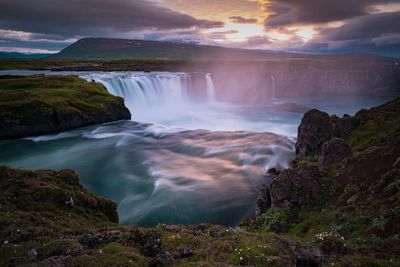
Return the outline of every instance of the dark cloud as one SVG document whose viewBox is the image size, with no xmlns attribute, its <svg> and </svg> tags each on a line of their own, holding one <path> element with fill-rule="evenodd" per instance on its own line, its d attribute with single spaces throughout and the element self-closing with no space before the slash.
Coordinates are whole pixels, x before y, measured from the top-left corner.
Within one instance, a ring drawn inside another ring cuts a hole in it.
<svg viewBox="0 0 400 267">
<path fill-rule="evenodd" d="M 33 1 L 19 0 L 0 0 L 1 11 L 0 24 L 0 29 L 4 29 L 21 31 L 52 36 L 55 38 L 66 38 L 86 36 L 110 36 L 146 29 L 161 30 L 195 28 L 210 28 L 223 26 L 222 22 L 197 19 L 188 15 L 180 13 L 158 5 L 153 2 L 142 0 L 66 0 L 37 0 Z"/>
<path fill-rule="evenodd" d="M 230 21 L 234 23 L 247 24 L 253 24 L 258 22 L 259 21 L 255 18 L 245 18 L 241 16 L 232 16 L 228 18 L 230 19 Z"/>
<path fill-rule="evenodd" d="M 366 15 L 347 20 L 342 26 L 334 28 L 324 29 L 320 31 L 318 36 L 310 42 L 299 47 L 298 51 L 317 53 L 357 52 L 364 52 L 375 53 L 389 56 L 400 57 L 400 24 L 393 22 L 400 21 L 400 12 L 390 12 L 386 13 L 381 13 Z"/>
<path fill-rule="evenodd" d="M 337 28 L 331 29 L 326 30 L 321 32 L 321 35 L 328 40 L 333 41 L 353 41 L 357 40 L 364 41 L 373 41 L 374 39 L 381 38 L 392 35 L 400 33 L 400 23 L 395 23 L 400 21 L 400 12 L 392 12 L 390 13 L 381 13 L 369 15 L 364 16 L 352 19 L 348 21 L 342 26 Z"/>
<path fill-rule="evenodd" d="M 265 3 L 265 9 L 274 14 L 268 17 L 265 22 L 266 27 L 275 27 L 299 24 L 310 24 L 331 22 L 348 19 L 368 14 L 371 12 L 371 6 L 380 4 L 393 3 L 398 3 L 398 0 L 270 0 Z"/>
</svg>

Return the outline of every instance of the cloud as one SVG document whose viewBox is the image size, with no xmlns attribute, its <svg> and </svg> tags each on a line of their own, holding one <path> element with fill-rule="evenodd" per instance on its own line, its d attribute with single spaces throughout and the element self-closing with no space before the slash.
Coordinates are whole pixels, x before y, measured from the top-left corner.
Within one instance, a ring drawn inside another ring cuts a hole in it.
<svg viewBox="0 0 400 267">
<path fill-rule="evenodd" d="M 400 12 L 391 12 L 389 13 L 382 13 L 367 15 L 349 20 L 343 25 L 339 27 L 322 31 L 321 33 L 323 37 L 330 41 L 369 41 L 375 38 L 383 38 L 386 36 L 395 34 L 400 33 L 400 23 L 394 23 L 400 21 Z"/>
<path fill-rule="evenodd" d="M 33 1 L 19 0 L 0 0 L 1 11 L 0 24 L 0 29 L 4 29 L 23 32 L 48 35 L 54 38 L 70 38 L 86 36 L 111 36 L 136 31 L 148 29 L 161 30 L 198 28 L 215 28 L 224 26 L 222 22 L 209 20 L 197 19 L 191 16 L 157 5 L 154 1 L 138 0 L 131 1 L 125 0 L 115 0 L 111 1 L 105 0 L 37 0 Z"/>
<path fill-rule="evenodd" d="M 377 53 L 390 56 L 400 57 L 400 25 L 393 21 L 400 21 L 400 12 L 386 12 L 366 15 L 346 20 L 341 26 L 321 29 L 318 35 L 309 42 L 298 45 L 297 47 L 292 44 L 289 46 L 300 52 L 325 53 L 348 52 L 366 52 Z"/>
<path fill-rule="evenodd" d="M 357 0 L 353 1 L 345 0 L 334 0 L 330 1 L 314 0 L 269 0 L 264 2 L 264 8 L 270 15 L 266 18 L 265 23 L 266 27 L 279 27 L 292 25 L 313 24 L 326 23 L 349 19 L 368 14 L 374 10 L 373 6 L 391 3 L 398 3 L 398 0 Z"/>
<path fill-rule="evenodd" d="M 247 24 L 253 24 L 258 22 L 259 21 L 255 18 L 245 18 L 241 16 L 232 16 L 228 18 L 230 19 L 229 20 L 234 23 Z"/>
<path fill-rule="evenodd" d="M 14 52 L 28 54 L 50 54 L 58 52 L 58 50 L 39 49 L 20 47 L 6 47 L 0 46 L 0 51 L 3 52 Z"/>
</svg>

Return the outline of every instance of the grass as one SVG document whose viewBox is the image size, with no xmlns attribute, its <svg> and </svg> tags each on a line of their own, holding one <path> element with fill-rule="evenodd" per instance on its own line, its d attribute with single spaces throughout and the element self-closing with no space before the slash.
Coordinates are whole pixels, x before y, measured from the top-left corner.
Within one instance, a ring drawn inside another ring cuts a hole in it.
<svg viewBox="0 0 400 267">
<path fill-rule="evenodd" d="M 0 76 L 0 125 L 4 127 L 4 131 L 0 136 L 17 136 L 30 135 L 73 128 L 89 124 L 99 123 L 122 119 L 126 119 L 130 118 L 129 113 L 123 103 L 123 99 L 111 95 L 107 91 L 101 84 L 88 82 L 76 76 L 49 76 L 35 75 L 33 76 Z M 17 131 L 22 128 L 29 128 L 21 133 Z"/>
</svg>

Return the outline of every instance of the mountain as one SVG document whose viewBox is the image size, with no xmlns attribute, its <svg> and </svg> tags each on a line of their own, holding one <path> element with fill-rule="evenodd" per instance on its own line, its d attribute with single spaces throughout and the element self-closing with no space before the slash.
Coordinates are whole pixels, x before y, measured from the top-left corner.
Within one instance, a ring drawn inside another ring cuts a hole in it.
<svg viewBox="0 0 400 267">
<path fill-rule="evenodd" d="M 20 53 L 16 52 L 1 52 L 0 50 L 0 59 L 6 59 L 31 58 L 45 58 L 52 54 L 43 54 L 39 53 L 33 54 Z"/>
<path fill-rule="evenodd" d="M 83 59 L 87 60 L 104 59 L 181 59 L 194 59 L 207 60 L 214 59 L 237 60 L 241 59 L 252 60 L 296 57 L 301 54 L 295 54 L 284 52 L 277 52 L 265 50 L 255 50 L 228 48 L 213 46 L 190 44 L 177 43 L 161 41 L 153 41 L 103 38 L 84 38 L 67 47 L 58 53 L 49 58 Z"/>
</svg>

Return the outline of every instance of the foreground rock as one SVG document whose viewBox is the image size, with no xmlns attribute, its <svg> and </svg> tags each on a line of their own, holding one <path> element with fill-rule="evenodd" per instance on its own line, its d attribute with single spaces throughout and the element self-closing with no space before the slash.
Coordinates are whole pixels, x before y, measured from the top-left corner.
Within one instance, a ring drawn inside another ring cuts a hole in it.
<svg viewBox="0 0 400 267">
<path fill-rule="evenodd" d="M 330 140 L 333 136 L 333 130 L 330 117 L 327 113 L 314 109 L 312 109 L 304 114 L 304 115 L 298 130 L 298 137 L 296 145 L 296 150 L 297 158 L 301 160 L 306 158 L 315 156 L 319 154 L 321 150 L 323 143 Z"/>
<path fill-rule="evenodd" d="M 400 266 L 400 240 L 398 236 L 400 229 L 400 115 L 400 98 L 378 107 L 360 111 L 354 117 L 346 116 L 339 118 L 334 116 L 330 118 L 327 114 L 316 110 L 306 113 L 299 128 L 299 139 L 296 145 L 298 156 L 292 168 L 282 171 L 273 182 L 270 190 L 261 190 L 259 200 L 271 198 L 271 207 L 248 224 L 253 228 L 308 239 L 314 246 L 308 248 L 302 247 L 296 252 L 299 259 L 296 266 Z M 285 248 L 285 242 L 278 242 Z"/>
<path fill-rule="evenodd" d="M 306 266 L 304 262 L 320 263 L 321 259 L 319 249 L 290 239 L 273 237 L 268 237 L 264 234 L 245 230 L 208 224 L 188 225 L 161 225 L 151 228 L 142 228 L 134 226 L 122 226 L 117 224 L 118 220 L 115 203 L 90 193 L 80 184 L 77 174 L 71 170 L 53 171 L 49 170 L 29 171 L 0 166 L 0 266 L 150 266 L 176 265 L 181 266 L 269 266 Z M 65 203 L 71 198 L 74 199 L 74 206 Z"/>
<path fill-rule="evenodd" d="M 0 76 L 0 139 L 6 138 L 21 137 L 67 130 L 76 128 L 87 125 L 103 123 L 126 119 L 130 119 L 131 115 L 129 111 L 124 105 L 124 99 L 110 95 L 102 85 L 95 83 L 90 83 L 77 77 L 69 76 L 48 76 L 38 75 L 36 76 Z"/>
<path fill-rule="evenodd" d="M 282 171 L 272 185 L 271 192 L 271 208 L 283 208 L 306 207 L 311 205 L 323 192 L 320 181 L 320 174 L 319 169 L 317 166 L 309 164 L 302 164 L 296 168 L 292 168 Z"/>
<path fill-rule="evenodd" d="M 319 162 L 320 166 L 325 167 L 335 163 L 337 163 L 344 159 L 344 158 L 348 157 L 352 155 L 352 149 L 343 139 L 337 138 L 332 138 L 331 140 L 323 144 L 321 154 L 320 152 L 319 158 Z"/>
</svg>

